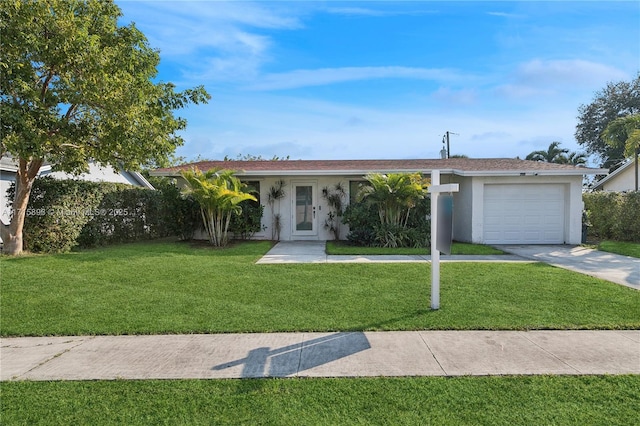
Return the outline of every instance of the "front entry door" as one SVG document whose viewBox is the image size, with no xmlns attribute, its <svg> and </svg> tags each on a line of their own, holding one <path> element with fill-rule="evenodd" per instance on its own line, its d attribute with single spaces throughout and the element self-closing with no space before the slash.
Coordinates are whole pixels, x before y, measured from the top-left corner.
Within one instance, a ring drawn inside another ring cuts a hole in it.
<svg viewBox="0 0 640 426">
<path fill-rule="evenodd" d="M 292 219 L 292 235 L 297 236 L 313 236 L 317 235 L 316 186 L 315 182 L 293 182 Z"/>
</svg>

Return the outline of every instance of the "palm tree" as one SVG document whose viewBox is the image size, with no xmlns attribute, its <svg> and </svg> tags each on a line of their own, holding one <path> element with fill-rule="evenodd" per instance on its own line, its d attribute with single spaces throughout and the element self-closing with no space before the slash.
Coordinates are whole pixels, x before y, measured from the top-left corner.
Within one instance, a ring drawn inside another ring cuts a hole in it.
<svg viewBox="0 0 640 426">
<path fill-rule="evenodd" d="M 551 163 L 567 163 L 567 154 L 569 153 L 569 149 L 559 148 L 560 142 L 552 142 L 549 147 L 545 152 L 544 150 L 534 151 L 527 155 L 526 160 L 539 161 Z"/>
<path fill-rule="evenodd" d="M 183 191 L 183 195 L 192 197 L 199 203 L 204 226 L 209 238 L 210 243 L 216 246 L 225 246 L 228 241 L 228 229 L 232 214 L 239 214 L 242 210 L 239 203 L 246 200 L 258 201 L 254 196 L 245 191 L 246 187 L 237 177 L 233 176 L 234 171 L 222 170 L 210 170 L 204 173 L 197 169 L 183 172 L 182 176 L 187 184 Z"/>
<path fill-rule="evenodd" d="M 361 185 L 358 195 L 358 200 L 374 205 L 377 207 L 381 224 L 386 224 L 404 227 L 406 226 L 411 208 L 415 207 L 417 201 L 425 197 L 426 190 L 427 186 L 426 182 L 419 173 L 412 174 L 402 173 L 381 174 L 377 173 L 371 173 L 364 177 L 368 182 L 368 184 Z"/>
<path fill-rule="evenodd" d="M 587 156 L 585 153 L 572 151 L 566 157 L 566 164 L 577 165 L 586 165 L 587 161 Z"/>
<path fill-rule="evenodd" d="M 635 163 L 635 191 L 639 190 L 638 174 L 640 151 L 640 114 L 634 114 L 618 118 L 610 123 L 602 134 L 604 140 L 610 145 L 614 147 L 624 147 L 624 153 L 627 158 L 633 158 Z"/>
</svg>

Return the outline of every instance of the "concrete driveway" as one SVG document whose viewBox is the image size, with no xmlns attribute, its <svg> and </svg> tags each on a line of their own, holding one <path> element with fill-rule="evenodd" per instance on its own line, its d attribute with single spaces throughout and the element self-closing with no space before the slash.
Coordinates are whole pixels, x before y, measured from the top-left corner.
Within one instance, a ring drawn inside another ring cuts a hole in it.
<svg viewBox="0 0 640 426">
<path fill-rule="evenodd" d="M 596 250 L 580 246 L 562 245 L 498 245 L 497 248 L 506 252 L 520 256 L 524 258 L 539 261 L 558 267 L 581 273 L 640 290 L 640 259 Z"/>
</svg>

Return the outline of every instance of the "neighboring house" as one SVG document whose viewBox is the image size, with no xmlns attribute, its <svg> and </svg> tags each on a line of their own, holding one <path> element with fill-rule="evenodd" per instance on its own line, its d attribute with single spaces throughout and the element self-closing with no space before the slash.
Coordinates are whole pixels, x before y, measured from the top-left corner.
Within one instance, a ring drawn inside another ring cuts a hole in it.
<svg viewBox="0 0 640 426">
<path fill-rule="evenodd" d="M 75 179 L 98 182 L 108 182 L 129 184 L 134 186 L 145 187 L 151 189 L 155 189 L 139 172 L 117 171 L 111 166 L 103 167 L 94 163 L 90 163 L 88 172 L 76 176 L 63 172 L 52 172 L 52 166 L 49 164 L 44 164 L 39 171 L 39 177 L 50 176 L 56 179 Z M 10 211 L 8 205 L 9 200 L 7 196 L 7 190 L 16 177 L 17 166 L 14 159 L 5 155 L 0 160 L 0 219 L 5 224 L 9 223 L 10 217 Z"/>
<path fill-rule="evenodd" d="M 606 170 L 514 159 L 454 159 L 399 160 L 255 161 L 208 161 L 154 170 L 150 175 L 159 176 L 180 177 L 180 171 L 198 167 L 202 171 L 213 169 L 234 169 L 238 177 L 259 187 L 261 205 L 267 205 L 269 188 L 282 178 L 286 183 L 286 197 L 280 201 L 281 226 L 281 240 L 326 240 L 332 238 L 328 230 L 324 229 L 323 224 L 329 210 L 325 200 L 320 196 L 322 188 L 342 182 L 352 197 L 367 173 L 419 172 L 428 178 L 432 170 L 440 170 L 442 183 L 459 183 L 460 191 L 454 194 L 454 239 L 459 241 L 489 244 L 577 244 L 581 243 L 582 197 L 582 179 L 585 174 L 606 174 Z M 271 209 L 265 208 L 263 225 L 272 226 Z M 264 232 L 256 234 L 256 238 L 270 238 L 271 233 L 268 229 Z"/>
<path fill-rule="evenodd" d="M 592 184 L 592 190 L 600 190 L 614 192 L 632 191 L 636 190 L 636 175 L 639 181 L 640 179 L 640 170 L 636 170 L 634 161 L 630 160 L 607 176 Z"/>
</svg>

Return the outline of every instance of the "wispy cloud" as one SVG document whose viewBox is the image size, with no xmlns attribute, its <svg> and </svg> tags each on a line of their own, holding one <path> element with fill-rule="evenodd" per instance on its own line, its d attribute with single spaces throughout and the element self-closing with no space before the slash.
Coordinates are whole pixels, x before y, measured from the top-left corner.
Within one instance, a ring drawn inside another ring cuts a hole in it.
<svg viewBox="0 0 640 426">
<path fill-rule="evenodd" d="M 378 9 L 358 7 L 329 7 L 323 10 L 327 13 L 350 16 L 373 17 L 385 17 L 407 15 L 422 15 L 439 13 L 432 10 L 412 9 L 405 10 L 393 9 Z"/>
<path fill-rule="evenodd" d="M 526 16 L 525 15 L 509 13 L 505 12 L 487 12 L 487 15 L 505 18 L 512 19 L 523 18 Z"/>
<path fill-rule="evenodd" d="M 325 85 L 362 80 L 383 79 L 413 79 L 439 81 L 460 81 L 465 77 L 456 70 L 432 68 L 417 68 L 397 66 L 387 66 L 385 67 L 353 67 L 327 68 L 308 70 L 296 70 L 282 73 L 268 74 L 262 77 L 259 82 L 248 87 L 252 90 L 282 90 Z"/>
<path fill-rule="evenodd" d="M 509 98 L 518 99 L 552 95 L 558 91 L 569 92 L 580 89 L 597 88 L 611 81 L 623 80 L 630 77 L 627 73 L 611 66 L 599 63 L 579 59 L 563 60 L 548 60 L 534 59 L 519 65 L 510 77 L 511 81 L 495 88 L 497 93 Z"/>
</svg>

